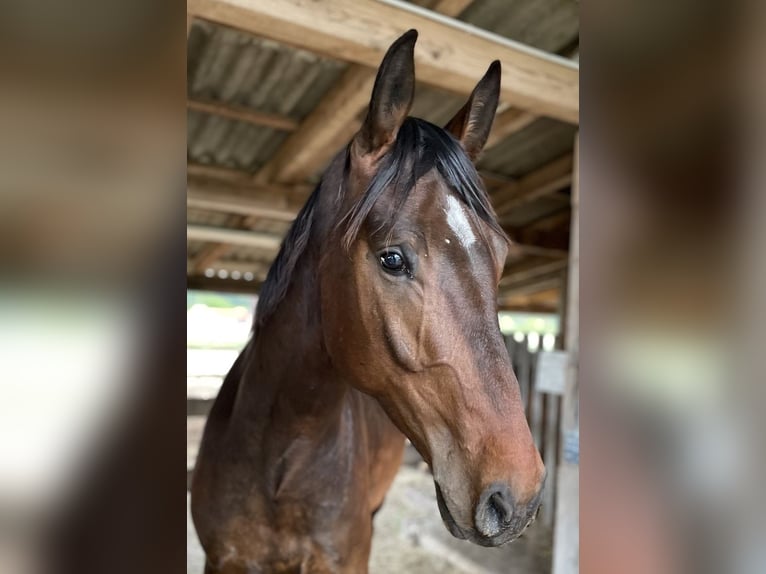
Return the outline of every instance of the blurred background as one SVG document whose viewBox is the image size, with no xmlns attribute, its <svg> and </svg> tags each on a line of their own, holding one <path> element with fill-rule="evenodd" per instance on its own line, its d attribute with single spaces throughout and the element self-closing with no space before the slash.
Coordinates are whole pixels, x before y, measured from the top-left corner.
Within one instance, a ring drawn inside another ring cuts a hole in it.
<svg viewBox="0 0 766 574">
<path fill-rule="evenodd" d="M 581 477 L 581 565 L 584 572 L 760 572 L 765 570 L 762 478 L 764 469 L 762 420 L 764 327 L 764 187 L 763 38 L 763 2 L 596 2 L 581 11 L 583 70 L 581 160 L 581 361 L 581 430 L 584 444 Z"/>
<path fill-rule="evenodd" d="M 397 481 L 400 502 L 392 504 L 379 557 L 407 546 L 411 572 L 528 572 L 566 567 L 590 573 L 761 572 L 766 568 L 763 425 L 766 305 L 765 215 L 766 88 L 763 3 L 757 2 L 519 1 L 430 2 L 420 7 L 394 0 L 355 3 L 354 17 L 367 19 L 372 46 L 349 51 L 311 50 L 306 44 L 333 37 L 348 48 L 339 2 L 265 1 L 246 5 L 270 15 L 229 18 L 206 0 L 180 4 L 76 0 L 70 3 L 8 1 L 0 9 L 0 462 L 0 572 L 181 572 L 194 561 L 193 533 L 187 529 L 185 486 L 194 455 L 194 438 L 227 364 L 246 335 L 269 241 L 243 245 L 240 232 L 279 236 L 322 166 L 320 156 L 358 120 L 368 75 L 392 37 L 412 25 L 409 16 L 392 26 L 369 15 L 379 6 L 408 12 L 482 39 L 459 44 L 463 52 L 490 61 L 481 47 L 491 40 L 507 55 L 506 39 L 536 48 L 510 60 L 494 140 L 480 165 L 499 214 L 519 246 L 505 272 L 502 324 L 518 372 L 527 372 L 528 417 L 541 412 L 541 437 L 556 437 L 556 464 L 578 470 L 558 482 L 550 509 L 579 499 L 579 532 L 567 555 L 556 552 L 557 532 L 577 532 L 577 504 L 536 523 L 527 537 L 494 554 L 494 565 L 452 546 L 425 491 L 418 459 L 409 459 Z M 457 107 L 482 72 L 440 69 L 446 35 L 421 29 L 417 115 L 436 121 Z M 305 157 L 274 161 L 343 78 L 348 78 L 343 121 Z M 337 22 L 323 32 L 289 43 L 273 25 L 276 5 L 306 29 L 306 10 L 327 9 Z M 537 388 L 541 357 L 566 352 L 564 395 Z M 579 498 L 563 496 L 562 484 L 579 476 Z M 268 74 L 271 59 L 293 71 L 284 78 Z M 280 80 L 290 81 L 296 100 L 278 96 Z M 557 408 L 558 433 L 546 435 L 546 419 Z M 256 183 L 269 193 L 243 198 Z M 575 84 L 566 82 L 569 67 L 580 70 Z M 287 200 L 275 206 L 273 192 L 286 193 Z M 186 470 L 182 466 L 181 441 L 187 444 Z M 208 193 L 223 201 L 211 208 Z"/>
</svg>

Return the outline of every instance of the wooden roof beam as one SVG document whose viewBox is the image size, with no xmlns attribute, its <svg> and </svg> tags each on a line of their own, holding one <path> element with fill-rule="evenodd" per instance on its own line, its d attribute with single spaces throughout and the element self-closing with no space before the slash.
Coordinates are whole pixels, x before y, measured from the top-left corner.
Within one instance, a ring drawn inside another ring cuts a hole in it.
<svg viewBox="0 0 766 574">
<path fill-rule="evenodd" d="M 499 310 L 511 310 L 531 312 L 557 313 L 558 305 L 560 298 L 560 288 L 554 287 L 549 288 L 531 293 L 522 294 L 522 293 L 498 297 L 498 306 Z"/>
<path fill-rule="evenodd" d="M 341 147 L 348 142 L 359 129 L 361 121 L 357 118 L 368 104 L 375 78 L 375 72 L 369 68 L 351 65 L 310 114 L 306 117 L 298 130 L 288 137 L 274 155 L 258 173 L 254 181 L 265 183 L 272 181 L 281 183 L 303 181 L 321 170 Z"/>
<path fill-rule="evenodd" d="M 226 193 L 209 190 L 202 186 L 198 187 L 191 182 L 187 188 L 187 206 L 193 208 L 249 216 L 254 216 L 266 219 L 289 222 L 293 221 L 300 209 L 297 204 L 289 202 L 286 196 L 282 195 L 264 194 L 257 196 Z"/>
<path fill-rule="evenodd" d="M 522 130 L 536 120 L 540 116 L 511 107 L 498 112 L 494 120 L 491 132 L 485 146 L 485 150 L 491 148 L 497 145 L 506 138 L 515 133 Z"/>
<path fill-rule="evenodd" d="M 528 255 L 537 255 L 556 258 L 568 258 L 568 253 L 570 236 L 568 229 L 563 228 L 548 230 L 536 226 L 533 224 L 506 230 L 514 243 L 511 248 L 512 249 L 517 243 L 526 246 L 518 249 Z M 565 214 L 568 216 L 568 209 Z"/>
<path fill-rule="evenodd" d="M 542 263 L 538 260 L 529 262 L 525 262 L 510 266 L 505 269 L 504 274 L 500 282 L 501 288 L 523 281 L 527 281 L 554 273 L 561 272 L 567 268 L 568 262 L 565 258 L 564 260 L 547 261 Z"/>
<path fill-rule="evenodd" d="M 283 183 L 303 181 L 320 171 L 337 151 L 353 137 L 360 127 L 360 115 L 368 104 L 375 77 L 374 72 L 367 68 L 352 65 L 315 109 L 306 118 L 298 131 L 289 137 L 282 146 L 256 176 L 256 181 L 264 183 L 270 181 Z M 505 138 L 528 125 L 538 117 L 510 107 L 496 116 L 486 149 L 498 144 Z"/>
<path fill-rule="evenodd" d="M 344 0 L 305 2 L 301 0 L 188 0 L 187 9 L 192 15 L 324 55 L 375 69 L 392 41 L 412 27 L 420 31 L 420 40 L 415 52 L 418 79 L 436 87 L 464 94 L 469 94 L 492 58 L 500 59 L 504 68 L 500 99 L 534 114 L 548 116 L 574 124 L 579 122 L 579 65 L 575 62 L 530 47 L 400 0 Z"/>
<path fill-rule="evenodd" d="M 537 256 L 549 258 L 566 260 L 568 256 L 568 251 L 564 249 L 528 243 L 513 242 L 509 251 L 515 251 L 524 255 L 531 256 Z"/>
<path fill-rule="evenodd" d="M 564 228 L 568 229 L 568 225 L 571 218 L 571 210 L 568 204 L 566 207 L 539 217 L 526 224 L 519 230 L 522 234 L 536 232 L 549 232 Z"/>
<path fill-rule="evenodd" d="M 215 115 L 229 119 L 248 123 L 260 126 L 288 132 L 295 131 L 299 125 L 298 121 L 285 115 L 264 113 L 248 108 L 227 103 L 187 99 L 187 109 L 207 114 Z"/>
<path fill-rule="evenodd" d="M 352 138 L 361 125 L 360 116 L 368 104 L 376 75 L 375 69 L 362 65 L 351 65 L 339 80 L 303 122 L 299 131 L 287 139 L 276 153 L 255 177 L 257 182 L 292 182 L 303 181 L 320 171 L 330 160 L 335 153 Z M 472 0 L 443 0 L 432 9 L 447 16 L 457 16 Z"/>
<path fill-rule="evenodd" d="M 538 301 L 530 298 L 526 298 L 522 301 L 511 299 L 510 301 L 506 300 L 500 301 L 498 307 L 498 311 L 528 313 L 555 314 L 557 311 L 557 302 Z"/>
<path fill-rule="evenodd" d="M 192 240 L 243 246 L 276 252 L 279 248 L 282 241 L 282 237 L 272 234 L 247 230 L 214 227 L 194 224 L 187 224 L 187 240 Z"/>
<path fill-rule="evenodd" d="M 491 199 L 495 209 L 501 220 L 515 207 L 554 193 L 570 185 L 572 180 L 573 156 L 569 153 L 532 172 L 496 191 L 492 195 Z"/>
<path fill-rule="evenodd" d="M 499 291 L 499 298 L 506 299 L 511 296 L 523 295 L 527 295 L 553 289 L 560 289 L 563 284 L 562 272 L 555 272 L 550 274 L 526 280 L 513 282 L 506 285 Z"/>
<path fill-rule="evenodd" d="M 249 172 L 237 169 L 191 162 L 187 162 L 187 177 L 193 177 L 206 178 L 238 185 L 245 186 L 252 184 L 252 176 Z"/>
<path fill-rule="evenodd" d="M 198 255 L 191 261 L 187 262 L 187 274 L 192 275 L 198 273 L 202 273 L 221 257 L 228 253 L 231 248 L 229 244 L 218 243 L 209 245 L 203 247 Z"/>
<path fill-rule="evenodd" d="M 284 196 L 291 202 L 295 202 L 298 207 L 302 206 L 312 190 L 312 186 L 304 184 L 298 184 L 282 185 L 274 183 L 262 183 L 254 181 L 252 173 L 242 170 L 189 162 L 187 166 L 187 180 L 190 185 L 201 186 L 211 189 L 215 188 L 215 193 L 233 193 L 241 195 L 266 196 Z"/>
</svg>

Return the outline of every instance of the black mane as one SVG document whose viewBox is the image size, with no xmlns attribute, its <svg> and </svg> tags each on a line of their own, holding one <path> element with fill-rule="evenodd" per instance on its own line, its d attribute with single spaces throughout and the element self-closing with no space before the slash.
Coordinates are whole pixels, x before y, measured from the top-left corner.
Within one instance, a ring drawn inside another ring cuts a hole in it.
<svg viewBox="0 0 766 574">
<path fill-rule="evenodd" d="M 395 143 L 383 159 L 383 163 L 371 180 L 366 191 L 337 224 L 345 227 L 343 242 L 346 248 L 355 240 L 375 204 L 384 193 L 391 193 L 394 207 L 387 223 L 392 223 L 419 178 L 434 168 L 461 200 L 496 232 L 505 237 L 504 232 L 498 223 L 478 173 L 458 141 L 443 129 L 422 119 L 408 117 L 399 129 Z M 287 292 L 296 264 L 308 245 L 319 194 L 322 187 L 321 181 L 311 195 L 289 230 L 262 286 L 257 306 L 255 324 L 256 330 L 272 315 Z M 349 147 L 346 148 L 346 171 L 349 164 Z"/>
</svg>

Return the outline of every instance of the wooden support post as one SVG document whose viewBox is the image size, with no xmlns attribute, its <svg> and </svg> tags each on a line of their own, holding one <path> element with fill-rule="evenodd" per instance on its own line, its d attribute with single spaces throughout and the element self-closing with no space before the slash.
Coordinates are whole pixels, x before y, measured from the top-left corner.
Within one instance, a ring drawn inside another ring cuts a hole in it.
<svg viewBox="0 0 766 574">
<path fill-rule="evenodd" d="M 553 554 L 553 574 L 575 574 L 579 572 L 579 422 L 578 399 L 579 306 L 579 135 L 575 138 L 572 189 L 572 214 L 569 268 L 566 305 L 565 338 L 565 345 L 569 355 L 568 373 L 565 391 L 562 401 L 560 462 L 557 479 L 557 496 Z"/>
</svg>

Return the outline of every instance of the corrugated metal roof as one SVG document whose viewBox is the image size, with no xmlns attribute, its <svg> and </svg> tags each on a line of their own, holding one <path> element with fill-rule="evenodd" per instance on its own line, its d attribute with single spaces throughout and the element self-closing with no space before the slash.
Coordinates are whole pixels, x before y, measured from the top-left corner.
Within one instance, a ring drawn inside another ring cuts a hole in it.
<svg viewBox="0 0 766 574">
<path fill-rule="evenodd" d="M 283 114 L 298 120 L 306 116 L 347 66 L 347 64 L 322 57 L 310 52 L 296 49 L 235 30 L 205 22 L 195 21 L 188 42 L 187 65 L 187 92 L 190 97 L 223 101 L 247 107 L 266 113 Z"/>
<path fill-rule="evenodd" d="M 475 0 L 460 14 L 460 19 L 481 28 L 548 52 L 558 53 L 576 46 L 579 36 L 579 3 L 573 0 Z"/>
<path fill-rule="evenodd" d="M 559 53 L 572 48 L 577 44 L 579 36 L 579 3 L 575 0 L 474 0 L 456 17 L 458 19 L 516 41 L 553 53 Z M 407 0 L 412 3 L 432 10 L 440 0 Z"/>
<path fill-rule="evenodd" d="M 275 152 L 286 138 L 288 133 L 270 128 L 233 120 L 214 115 L 193 111 L 187 111 L 188 157 L 192 162 L 220 166 L 255 173 Z"/>
<path fill-rule="evenodd" d="M 316 105 L 346 67 L 346 64 L 282 45 L 235 30 L 205 22 L 195 22 L 188 40 L 187 94 L 190 99 L 221 102 L 245 107 L 264 113 L 279 114 L 298 120 L 303 119 Z M 286 132 L 190 110 L 187 114 L 188 157 L 191 161 L 254 172 L 258 170 L 279 147 L 287 136 Z"/>
</svg>

